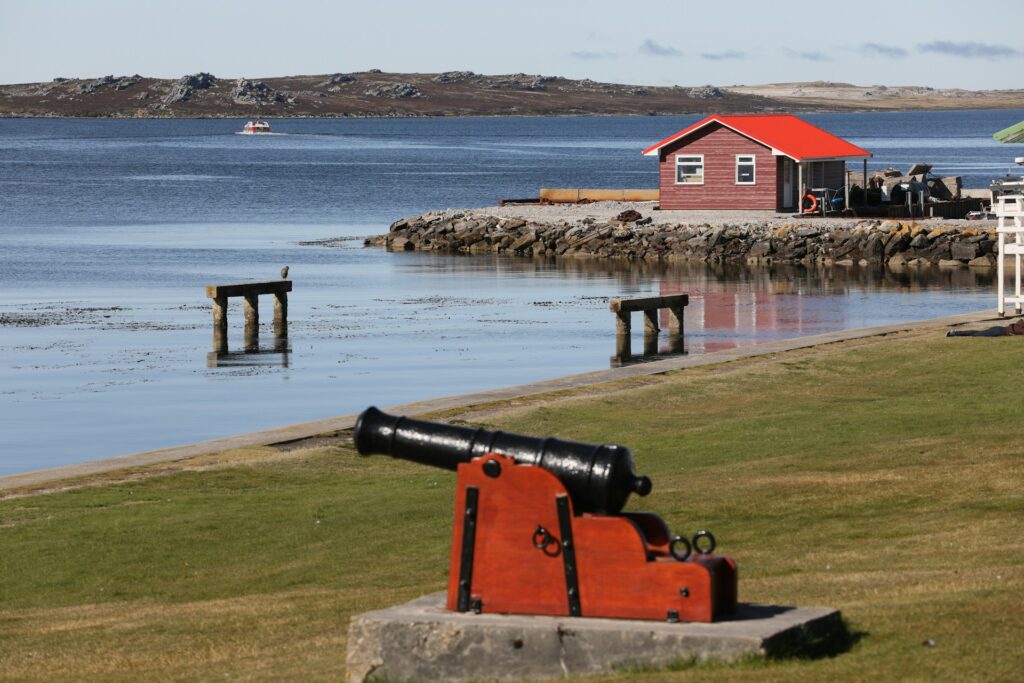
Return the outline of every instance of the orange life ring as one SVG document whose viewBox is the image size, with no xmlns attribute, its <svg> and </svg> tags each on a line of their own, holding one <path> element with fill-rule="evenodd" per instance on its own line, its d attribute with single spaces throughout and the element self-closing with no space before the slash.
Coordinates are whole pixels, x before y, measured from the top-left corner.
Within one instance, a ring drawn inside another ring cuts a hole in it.
<svg viewBox="0 0 1024 683">
<path fill-rule="evenodd" d="M 815 195 L 808 193 L 802 198 L 801 203 L 802 213 L 807 214 L 816 212 L 818 205 L 818 201 Z"/>
</svg>

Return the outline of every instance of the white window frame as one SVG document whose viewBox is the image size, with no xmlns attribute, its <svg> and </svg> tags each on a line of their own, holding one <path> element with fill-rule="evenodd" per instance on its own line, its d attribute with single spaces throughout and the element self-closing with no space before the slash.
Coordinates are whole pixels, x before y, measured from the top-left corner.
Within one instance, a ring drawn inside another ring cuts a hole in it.
<svg viewBox="0 0 1024 683">
<path fill-rule="evenodd" d="M 736 157 L 735 176 L 734 177 L 736 185 L 756 185 L 756 155 L 752 154 L 737 154 Z M 753 181 L 739 181 L 739 171 L 741 163 L 741 159 L 749 159 L 749 161 L 743 161 L 742 165 L 750 165 L 752 168 Z"/>
<path fill-rule="evenodd" d="M 705 162 L 705 158 L 703 154 L 680 154 L 675 157 L 675 185 L 701 185 L 706 184 L 704 180 L 706 171 Z M 679 171 L 684 159 L 691 160 L 685 163 L 692 164 L 694 159 L 699 159 L 701 173 L 699 182 L 693 181 L 680 180 L 680 175 Z"/>
</svg>

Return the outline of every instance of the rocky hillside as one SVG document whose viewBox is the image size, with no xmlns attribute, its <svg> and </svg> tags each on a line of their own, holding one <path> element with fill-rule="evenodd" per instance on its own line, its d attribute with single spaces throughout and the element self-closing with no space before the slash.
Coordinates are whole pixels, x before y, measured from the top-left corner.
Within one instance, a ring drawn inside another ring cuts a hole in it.
<svg viewBox="0 0 1024 683">
<path fill-rule="evenodd" d="M 853 103 L 860 108 L 879 110 L 970 108 L 1018 108 L 1024 100 L 1024 90 L 984 90 L 978 91 L 955 88 L 942 89 L 920 86 L 896 86 L 876 85 L 866 86 L 824 81 L 781 83 L 752 86 L 730 86 L 730 92 L 760 96 L 788 103 L 794 108 L 817 107 L 830 107 L 842 102 Z"/>
<path fill-rule="evenodd" d="M 112 75 L 91 79 L 56 78 L 50 82 L 0 86 L 0 116 L 225 117 L 380 117 L 504 115 L 663 114 L 789 110 L 814 111 L 892 108 L 891 102 L 882 107 L 882 98 L 817 96 L 810 98 L 794 95 L 792 87 L 761 93 L 748 88 L 632 86 L 527 74 L 481 75 L 466 70 L 436 74 L 397 74 L 371 70 L 366 72 L 256 79 L 219 77 L 206 73 L 187 75 L 175 80 Z M 934 96 L 901 99 L 902 108 L 936 108 L 972 106 L 1024 107 L 1024 91 L 1000 91 L 982 100 Z"/>
</svg>

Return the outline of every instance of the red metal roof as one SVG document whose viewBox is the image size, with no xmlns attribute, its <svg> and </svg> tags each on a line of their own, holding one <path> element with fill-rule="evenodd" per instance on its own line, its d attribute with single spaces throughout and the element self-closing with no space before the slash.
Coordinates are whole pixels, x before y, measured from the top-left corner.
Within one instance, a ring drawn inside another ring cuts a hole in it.
<svg viewBox="0 0 1024 683">
<path fill-rule="evenodd" d="M 787 156 L 799 162 L 820 159 L 861 158 L 872 157 L 871 153 L 790 114 L 751 114 L 747 115 L 712 115 L 669 137 L 644 150 L 643 156 L 656 156 L 659 150 L 715 122 L 727 127 L 772 149 L 774 154 Z"/>
</svg>

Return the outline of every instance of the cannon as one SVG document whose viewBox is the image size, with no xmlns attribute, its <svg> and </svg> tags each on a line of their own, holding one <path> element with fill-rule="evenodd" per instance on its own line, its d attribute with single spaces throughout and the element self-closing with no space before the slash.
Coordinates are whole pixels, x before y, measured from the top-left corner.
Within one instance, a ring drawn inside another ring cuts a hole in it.
<svg viewBox="0 0 1024 683">
<path fill-rule="evenodd" d="M 457 487 L 446 609 L 465 612 L 709 622 L 735 611 L 737 600 L 737 564 L 729 557 L 714 554 L 715 538 L 707 531 L 698 531 L 691 539 L 671 534 L 663 519 L 652 513 L 622 511 L 630 495 L 646 496 L 653 489 L 649 477 L 636 475 L 630 449 L 613 445 L 598 445 L 473 428 L 390 415 L 371 406 L 358 417 L 352 438 L 360 455 L 381 454 L 457 472 Z"/>
</svg>

